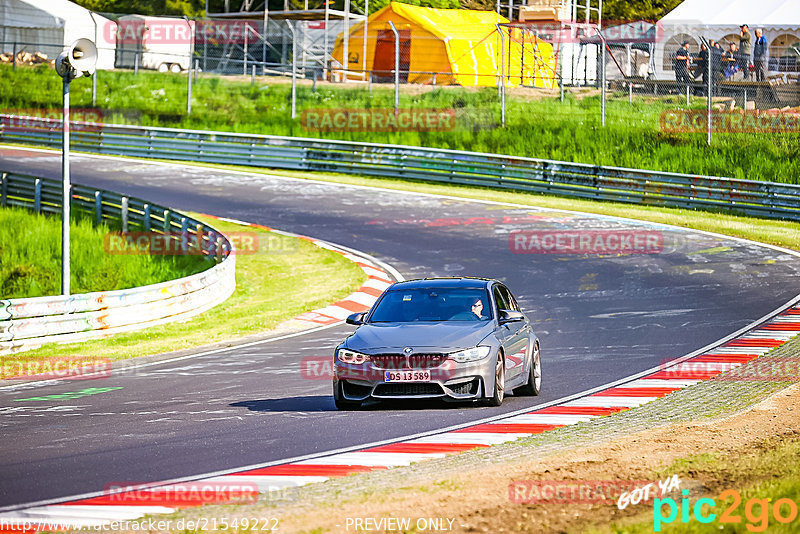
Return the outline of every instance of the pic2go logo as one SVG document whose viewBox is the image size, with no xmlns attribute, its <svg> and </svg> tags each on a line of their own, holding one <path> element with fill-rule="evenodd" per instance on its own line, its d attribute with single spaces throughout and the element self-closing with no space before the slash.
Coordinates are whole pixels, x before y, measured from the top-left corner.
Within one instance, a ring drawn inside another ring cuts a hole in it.
<svg viewBox="0 0 800 534">
<path fill-rule="evenodd" d="M 681 522 L 685 524 L 690 522 L 690 511 L 698 522 L 708 524 L 717 520 L 717 514 L 711 512 L 717 506 L 717 502 L 710 498 L 699 498 L 692 507 L 688 498 L 688 490 L 682 490 L 683 497 L 679 506 L 673 498 L 654 499 L 654 532 L 661 532 L 663 524 L 672 524 L 677 518 L 680 512 Z M 796 503 L 788 498 L 781 498 L 771 503 L 771 499 L 765 498 L 751 498 L 745 503 L 744 514 L 747 521 L 745 527 L 750 532 L 763 532 L 769 527 L 770 513 L 774 520 L 781 524 L 789 524 L 798 517 L 798 508 Z M 732 498 L 733 502 L 719 515 L 718 521 L 722 524 L 742 524 L 742 517 L 736 512 L 742 500 L 739 492 L 735 490 L 725 490 L 717 497 L 721 502 Z M 665 517 L 665 507 L 668 511 Z"/>
</svg>

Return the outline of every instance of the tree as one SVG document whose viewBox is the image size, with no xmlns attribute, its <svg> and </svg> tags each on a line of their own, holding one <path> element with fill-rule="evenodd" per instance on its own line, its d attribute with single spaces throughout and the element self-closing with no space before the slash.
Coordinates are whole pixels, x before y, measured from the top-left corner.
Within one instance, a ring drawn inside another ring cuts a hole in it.
<svg viewBox="0 0 800 534">
<path fill-rule="evenodd" d="M 125 14 L 160 15 L 187 16 L 191 18 L 200 18 L 204 15 L 205 0 L 74 0 L 77 4 L 96 12 Z"/>
</svg>

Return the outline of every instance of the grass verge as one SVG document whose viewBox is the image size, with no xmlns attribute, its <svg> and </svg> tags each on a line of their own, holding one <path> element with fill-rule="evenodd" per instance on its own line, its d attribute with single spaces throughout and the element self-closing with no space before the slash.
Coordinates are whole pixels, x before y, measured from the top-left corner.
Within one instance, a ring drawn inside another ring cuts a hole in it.
<svg viewBox="0 0 800 534">
<path fill-rule="evenodd" d="M 672 521 L 659 520 L 657 532 L 703 533 L 723 529 L 727 533 L 742 534 L 756 532 L 794 533 L 798 531 L 797 508 L 800 498 L 800 464 L 796 461 L 800 453 L 800 440 L 776 437 L 762 441 L 755 454 L 701 453 L 679 459 L 666 469 L 655 474 L 654 478 L 664 479 L 671 474 L 701 482 L 703 490 L 689 494 L 687 503 L 682 503 L 680 497 L 673 495 L 676 505 L 689 506 L 688 520 L 684 522 L 681 509 Z M 653 533 L 655 528 L 655 516 L 669 518 L 669 504 L 664 504 L 661 511 L 651 509 L 600 529 L 591 529 L 590 533 L 638 534 Z M 714 517 L 710 524 L 699 521 L 695 513 L 695 506 L 700 498 L 710 499 L 716 504 L 712 510 L 708 502 L 702 504 L 699 513 L 704 518 Z M 723 521 L 723 512 L 727 510 L 731 521 Z M 795 509 L 793 520 L 781 522 L 789 517 Z M 776 503 L 779 504 L 776 516 Z"/>
<path fill-rule="evenodd" d="M 200 256 L 175 256 L 119 255 L 105 253 L 104 238 L 111 230 L 106 224 L 95 226 L 89 218 L 75 217 L 71 225 L 71 272 L 70 281 L 72 293 L 117 290 L 158 283 L 190 275 L 207 269 L 213 265 Z M 34 297 L 60 294 L 61 272 L 61 225 L 60 218 L 37 214 L 23 208 L 1 208 L 0 213 L 0 298 L 5 299 Z"/>
<path fill-rule="evenodd" d="M 83 358 L 105 358 L 115 361 L 146 355 L 192 348 L 263 332 L 305 311 L 321 307 L 346 296 L 358 288 L 367 278 L 358 266 L 336 253 L 322 249 L 307 241 L 192 214 L 191 215 L 225 233 L 246 231 L 255 233 L 260 243 L 270 242 L 269 250 L 259 249 L 258 253 L 237 255 L 236 290 L 229 299 L 209 311 L 183 322 L 167 324 L 129 333 L 118 334 L 108 338 L 73 344 L 49 344 L 38 349 L 5 357 L 3 361 L 16 370 L 21 363 L 24 369 L 27 361 L 46 358 L 79 355 Z"/>
<path fill-rule="evenodd" d="M 496 88 L 445 87 L 425 89 L 404 84 L 399 104 L 402 109 L 448 110 L 455 116 L 455 125 L 431 128 L 427 131 L 332 131 L 317 127 L 302 113 L 321 109 L 338 110 L 394 109 L 394 89 L 376 84 L 370 91 L 364 86 L 322 83 L 314 90 L 309 82 L 297 84 L 298 120 L 291 119 L 290 86 L 285 79 L 260 77 L 254 85 L 244 80 L 202 74 L 193 86 L 192 114 L 186 115 L 187 82 L 185 75 L 151 72 L 103 71 L 98 74 L 97 105 L 105 122 L 361 141 L 457 149 L 664 171 L 797 183 L 800 175 L 800 133 L 717 133 L 710 148 L 703 133 L 676 133 L 661 129 L 662 112 L 687 108 L 684 97 L 640 95 L 630 104 L 626 94 L 609 93 L 606 126 L 601 125 L 600 96 L 596 90 L 584 89 L 569 91 L 563 103 L 553 91 L 521 90 L 508 91 L 506 127 L 500 127 L 500 106 Z M 61 79 L 47 66 L 14 69 L 9 65 L 0 65 L 0 108 L 10 113 L 33 114 L 44 109 L 60 109 Z M 91 79 L 81 77 L 72 83 L 72 104 L 75 109 L 92 107 Z M 704 109 L 705 101 L 696 97 L 688 108 Z"/>
</svg>

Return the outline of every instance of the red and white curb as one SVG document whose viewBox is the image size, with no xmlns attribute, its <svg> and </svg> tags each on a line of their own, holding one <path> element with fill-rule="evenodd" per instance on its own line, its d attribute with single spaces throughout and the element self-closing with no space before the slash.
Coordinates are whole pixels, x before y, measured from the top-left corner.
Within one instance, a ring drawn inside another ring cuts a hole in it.
<svg viewBox="0 0 800 534">
<path fill-rule="evenodd" d="M 374 261 L 355 251 L 324 241 L 297 234 L 282 231 L 258 224 L 228 218 L 205 215 L 217 220 L 269 231 L 281 235 L 298 238 L 312 243 L 321 248 L 341 254 L 347 259 L 357 264 L 369 278 L 356 292 L 352 293 L 343 299 L 321 309 L 306 312 L 287 322 L 297 322 L 316 325 L 328 325 L 342 321 L 348 316 L 354 313 L 367 311 L 377 299 L 383 291 L 393 283 L 393 277 L 402 280 L 402 276 L 395 272 L 391 275 L 386 272 L 387 266 L 382 267 Z"/>
<path fill-rule="evenodd" d="M 729 371 L 767 353 L 800 333 L 800 306 L 795 302 L 793 306 L 726 340 L 720 344 L 589 393 L 580 394 L 535 410 L 503 416 L 439 433 L 288 462 L 280 465 L 256 466 L 238 472 L 222 474 L 193 481 L 139 488 L 66 502 L 0 513 L 0 530 L 17 532 L 49 529 L 109 526 L 116 521 L 135 520 L 147 514 L 171 513 L 179 509 L 234 500 L 253 500 L 257 493 L 275 492 L 288 487 L 305 485 L 356 473 L 391 468 L 511 441 L 630 409 Z M 351 311 L 349 303 L 340 308 Z M 743 375 L 732 380 L 748 380 Z"/>
</svg>

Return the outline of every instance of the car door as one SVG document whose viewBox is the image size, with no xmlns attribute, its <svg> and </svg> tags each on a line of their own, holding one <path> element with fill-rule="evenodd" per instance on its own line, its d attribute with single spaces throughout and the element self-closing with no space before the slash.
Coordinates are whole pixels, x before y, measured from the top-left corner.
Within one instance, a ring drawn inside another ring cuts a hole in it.
<svg viewBox="0 0 800 534">
<path fill-rule="evenodd" d="M 530 330 L 530 325 L 528 320 L 508 322 L 499 326 L 497 336 L 503 348 L 506 359 L 506 382 L 508 383 L 519 380 L 520 376 L 525 372 L 525 359 L 528 346 L 528 341 Z M 498 284 L 494 286 L 493 294 L 498 319 L 500 310 L 520 311 L 515 299 L 504 286 Z"/>
</svg>

